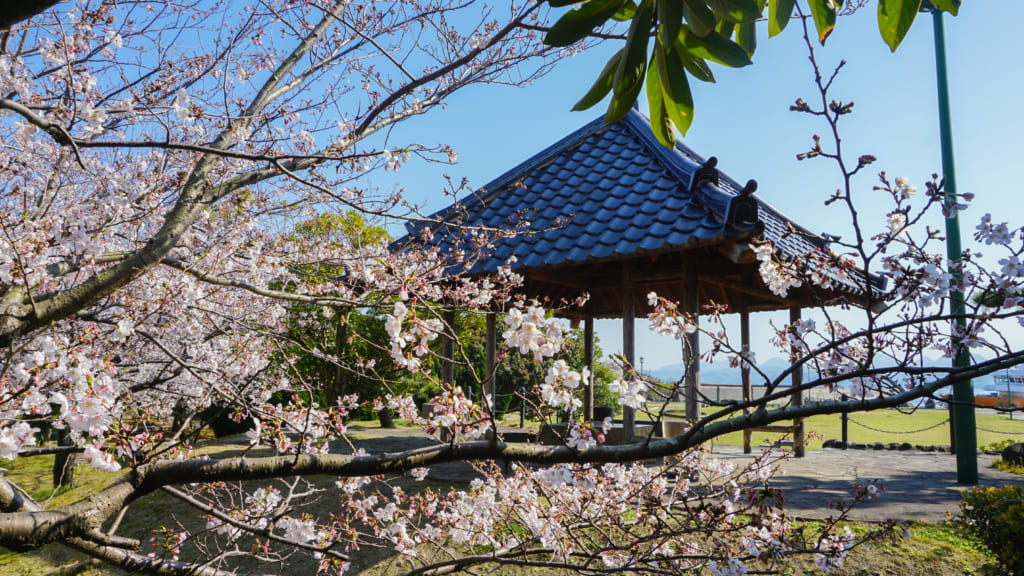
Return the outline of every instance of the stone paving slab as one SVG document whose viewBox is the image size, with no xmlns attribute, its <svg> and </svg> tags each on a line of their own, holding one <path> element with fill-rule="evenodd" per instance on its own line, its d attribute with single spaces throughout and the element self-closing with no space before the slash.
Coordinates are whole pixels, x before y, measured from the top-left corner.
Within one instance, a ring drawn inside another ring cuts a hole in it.
<svg viewBox="0 0 1024 576">
<path fill-rule="evenodd" d="M 879 480 L 885 488 L 885 493 L 875 501 L 859 504 L 850 514 L 853 519 L 874 521 L 892 519 L 936 522 L 945 520 L 947 511 L 951 514 L 958 512 L 962 492 L 972 486 L 957 483 L 956 474 L 956 456 L 944 453 L 909 451 L 901 452 L 822 449 L 807 452 L 805 458 L 792 458 L 780 463 L 780 473 L 773 478 L 772 485 L 784 490 L 787 511 L 792 515 L 820 519 L 831 514 L 828 503 L 850 498 L 852 486 L 870 480 Z M 995 456 L 978 454 L 979 485 L 998 486 L 1009 484 L 1024 484 L 1024 476 L 1001 471 L 990 466 Z M 738 466 L 751 457 L 743 455 L 740 447 L 715 445 L 713 456 L 737 461 Z"/>
<path fill-rule="evenodd" d="M 946 519 L 946 513 L 955 514 L 959 509 L 960 493 L 971 486 L 956 483 L 956 456 L 944 453 L 909 451 L 904 452 L 822 449 L 809 451 L 805 458 L 790 458 L 780 463 L 780 471 L 772 480 L 772 485 L 784 491 L 787 512 L 795 517 L 824 518 L 835 512 L 828 505 L 840 499 L 850 499 L 853 485 L 870 480 L 879 480 L 885 488 L 885 493 L 873 502 L 859 504 L 849 515 L 853 519 L 871 521 L 890 519 L 938 522 Z M 436 444 L 436 440 L 428 437 L 420 430 L 410 428 L 387 430 L 354 426 L 350 429 L 357 439 L 355 444 L 371 453 L 396 452 Z M 1000 486 L 1007 484 L 1024 484 L 1024 475 L 1016 475 L 989 467 L 995 456 L 978 454 L 979 485 Z M 428 477 L 441 481 L 464 484 L 478 476 L 469 464 L 457 462 L 433 466 Z M 711 456 L 732 460 L 740 467 L 753 456 L 743 455 L 741 447 L 715 444 Z"/>
</svg>

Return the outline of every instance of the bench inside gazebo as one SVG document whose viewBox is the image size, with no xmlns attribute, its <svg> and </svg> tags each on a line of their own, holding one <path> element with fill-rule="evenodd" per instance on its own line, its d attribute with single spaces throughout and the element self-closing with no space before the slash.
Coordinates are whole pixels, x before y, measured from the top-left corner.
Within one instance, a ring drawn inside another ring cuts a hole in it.
<svg viewBox="0 0 1024 576">
<path fill-rule="evenodd" d="M 827 246 L 827 239 L 792 221 L 755 194 L 755 181 L 742 185 L 717 169 L 715 158 L 705 159 L 683 144 L 668 150 L 653 137 L 648 119 L 634 109 L 621 120 L 608 125 L 598 118 L 490 182 L 487 186 L 433 215 L 432 242 L 443 250 L 465 249 L 470 240 L 465 227 L 520 228 L 523 232 L 494 239 L 491 249 L 474 263 L 468 274 L 485 275 L 509 265 L 524 278 L 524 295 L 551 303 L 568 302 L 589 293 L 584 305 L 559 309 L 559 314 L 585 326 L 586 360 L 593 374 L 594 319 L 622 318 L 623 356 L 630 367 L 636 365 L 634 319 L 651 311 L 645 294 L 651 292 L 680 303 L 680 310 L 697 318 L 703 305 L 713 302 L 741 315 L 741 345 L 750 349 L 750 312 L 789 309 L 791 323 L 799 319 L 802 308 L 826 302 L 865 305 L 864 286 L 837 278 L 831 291 L 804 285 L 782 297 L 773 294 L 761 279 L 751 241 L 767 239 L 784 258 L 796 258 Z M 687 335 L 682 345 L 686 420 L 699 420 L 702 401 L 698 333 Z M 803 422 L 755 430 L 792 433 L 796 455 L 804 454 Z M 496 330 L 493 312 L 487 321 L 488 374 L 493 374 Z M 633 438 L 636 412 L 627 406 L 622 421 L 626 440 Z M 742 367 L 743 399 L 751 401 L 750 368 Z M 588 420 L 594 415 L 592 382 L 582 407 Z M 803 370 L 792 371 L 793 386 L 801 385 Z M 790 402 L 801 405 L 804 396 L 795 391 Z M 452 379 L 453 368 L 447 364 L 441 378 Z M 750 451 L 750 431 L 745 432 L 745 450 Z M 493 378 L 486 388 L 493 402 Z M 417 238 L 413 227 L 408 238 Z"/>
</svg>

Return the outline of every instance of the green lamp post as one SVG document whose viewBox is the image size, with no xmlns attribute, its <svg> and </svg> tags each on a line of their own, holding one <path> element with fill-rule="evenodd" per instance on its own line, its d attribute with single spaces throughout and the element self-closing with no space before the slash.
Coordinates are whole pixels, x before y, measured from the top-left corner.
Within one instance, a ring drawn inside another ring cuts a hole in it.
<svg viewBox="0 0 1024 576">
<path fill-rule="evenodd" d="M 964 293 L 960 288 L 962 275 L 959 267 L 962 253 L 959 220 L 954 206 L 957 202 L 957 194 L 954 161 L 943 20 L 943 12 L 937 10 L 926 0 L 922 4 L 921 10 L 932 14 L 933 23 L 940 120 L 940 131 L 946 214 L 947 255 L 952 271 L 954 289 L 951 293 L 950 313 L 956 317 L 953 324 L 954 342 L 957 346 L 953 363 L 954 368 L 964 368 L 970 366 L 970 357 L 966 347 L 959 346 L 955 335 L 964 333 L 966 326 Z M 978 474 L 976 450 L 977 444 L 973 384 L 969 378 L 954 382 L 950 417 L 957 462 L 957 479 L 959 483 L 975 485 L 978 481 Z"/>
</svg>

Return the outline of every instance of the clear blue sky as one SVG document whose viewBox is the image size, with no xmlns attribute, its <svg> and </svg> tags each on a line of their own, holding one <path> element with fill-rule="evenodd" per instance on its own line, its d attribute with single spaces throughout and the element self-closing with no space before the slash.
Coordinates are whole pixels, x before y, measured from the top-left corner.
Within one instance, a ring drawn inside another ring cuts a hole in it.
<svg viewBox="0 0 1024 576">
<path fill-rule="evenodd" d="M 779 36 L 769 40 L 763 25 L 753 66 L 735 71 L 715 65 L 716 85 L 693 83 L 697 111 L 685 142 L 704 156 L 718 156 L 720 167 L 740 181 L 756 178 L 760 196 L 811 229 L 849 236 L 849 219 L 840 208 L 825 208 L 821 202 L 839 185 L 838 172 L 824 161 L 796 162 L 795 155 L 808 149 L 813 133 L 825 133 L 825 124 L 787 109 L 798 96 L 810 100 L 816 95 L 798 21 L 793 23 Z M 1024 116 L 1021 111 L 1024 76 L 1018 48 L 1019 2 L 1007 0 L 965 3 L 959 17 L 945 17 L 959 191 L 976 193 L 974 205 L 961 217 L 966 247 L 978 218 L 986 212 L 1019 225 L 1024 219 L 1024 204 L 1019 200 Z M 870 200 L 877 170 L 909 177 L 921 190 L 930 174 L 941 171 L 931 15 L 921 15 L 895 55 L 880 39 L 873 2 L 856 15 L 842 19 L 825 47 L 818 50 L 819 62 L 829 71 L 842 59 L 848 61 L 833 90 L 833 97 L 856 102 L 855 114 L 845 117 L 844 144 L 850 156 L 871 153 L 880 160 L 857 181 L 868 214 L 875 210 L 880 229 L 885 215 Z M 441 173 L 467 178 L 479 187 L 603 112 L 603 105 L 583 113 L 569 112 L 618 44 L 609 43 L 559 64 L 549 76 L 525 88 L 481 87 L 458 94 L 444 111 L 436 111 L 403 127 L 405 137 L 427 144 L 445 141 L 459 152 L 459 164 L 441 168 L 411 164 L 395 175 L 395 183 L 375 178 L 378 187 L 403 186 L 409 199 L 431 212 L 451 202 L 441 194 Z M 649 370 L 679 361 L 679 344 L 641 330 L 637 346 Z M 605 353 L 619 350 L 621 322 L 605 320 L 597 326 Z M 784 324 L 785 317 L 763 314 L 754 319 L 755 350 L 762 359 L 774 353 L 756 342 L 771 317 Z"/>
</svg>

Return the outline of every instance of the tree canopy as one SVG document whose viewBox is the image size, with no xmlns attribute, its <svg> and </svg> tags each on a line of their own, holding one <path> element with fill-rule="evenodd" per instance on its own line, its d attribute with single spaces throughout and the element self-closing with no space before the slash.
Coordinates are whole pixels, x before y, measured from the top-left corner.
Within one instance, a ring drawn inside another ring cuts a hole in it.
<svg viewBox="0 0 1024 576">
<path fill-rule="evenodd" d="M 590 89 L 575 106 L 573 110 L 584 110 L 594 106 L 611 94 L 605 117 L 608 123 L 621 119 L 634 104 L 645 86 L 654 133 L 665 146 L 672 147 L 676 140 L 674 128 L 685 135 L 694 118 L 694 103 L 689 84 L 691 78 L 703 82 L 716 81 L 708 62 L 735 68 L 751 65 L 757 45 L 756 23 L 767 20 L 769 37 L 780 34 L 793 19 L 805 15 L 796 0 L 641 0 L 588 0 L 581 2 L 548 0 L 552 7 L 575 6 L 561 16 L 545 34 L 545 43 L 554 46 L 567 46 L 586 38 L 613 22 L 629 22 L 624 47 L 611 57 Z M 877 0 L 879 34 L 892 51 L 896 50 L 922 9 L 958 13 L 961 0 Z M 823 46 L 844 10 L 842 0 L 808 0 L 807 5 L 817 33 L 817 39 Z M 848 2 L 850 11 L 864 6 L 864 0 Z"/>
</svg>

